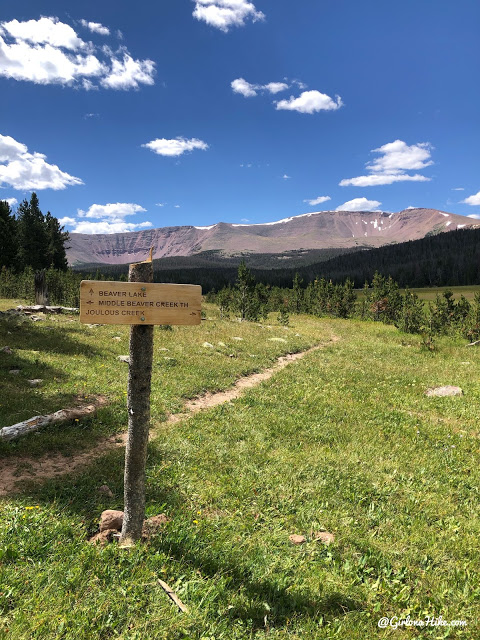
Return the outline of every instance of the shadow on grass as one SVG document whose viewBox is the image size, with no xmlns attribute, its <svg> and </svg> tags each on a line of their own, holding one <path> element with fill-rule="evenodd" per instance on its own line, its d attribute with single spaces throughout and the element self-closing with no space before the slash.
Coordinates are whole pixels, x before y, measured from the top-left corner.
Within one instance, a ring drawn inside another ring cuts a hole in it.
<svg viewBox="0 0 480 640">
<path fill-rule="evenodd" d="M 45 326 L 43 322 L 35 323 L 28 319 L 14 317 L 8 319 L 0 318 L 0 342 L 3 346 L 8 344 L 12 349 L 29 349 L 66 355 L 84 355 L 88 357 L 99 355 L 105 352 L 75 339 L 75 332 L 85 337 L 78 326 L 70 327 L 60 324 L 53 326 L 49 324 Z"/>
<path fill-rule="evenodd" d="M 231 620 L 240 619 L 249 624 L 252 631 L 265 630 L 267 618 L 269 625 L 277 627 L 286 625 L 290 621 L 304 617 L 312 621 L 322 618 L 329 620 L 356 610 L 364 609 L 364 604 L 340 592 L 334 592 L 316 597 L 309 592 L 294 590 L 295 578 L 293 574 L 291 587 L 278 586 L 273 580 L 261 580 L 251 575 L 247 557 L 241 555 L 240 548 L 236 551 L 238 558 L 233 557 L 235 551 L 230 547 L 221 551 L 216 555 L 208 549 L 210 541 L 204 540 L 192 547 L 186 544 L 176 543 L 169 537 L 165 540 L 161 540 L 157 547 L 181 563 L 186 564 L 214 581 L 219 575 L 228 576 L 228 588 L 234 595 L 242 591 L 247 597 L 248 604 L 233 604 L 226 614 Z"/>
<path fill-rule="evenodd" d="M 72 456 L 83 453 L 96 446 L 99 440 L 106 437 L 112 436 L 125 430 L 127 421 L 126 408 L 123 402 L 117 401 L 105 407 L 101 407 L 91 416 L 82 418 L 79 422 L 71 421 L 53 424 L 14 440 L 4 442 L 0 441 L 0 465 L 2 458 L 7 459 L 11 456 L 34 458 L 50 454 L 60 454 L 64 456 Z M 41 491 L 38 487 L 36 490 Z"/>
<path fill-rule="evenodd" d="M 0 319 L 0 347 L 9 346 L 12 352 L 0 352 L 0 383 L 2 390 L 0 401 L 0 427 L 8 426 L 30 418 L 36 415 L 43 415 L 79 404 L 79 400 L 73 392 L 67 393 L 63 391 L 64 383 L 68 382 L 68 375 L 59 367 L 45 362 L 45 354 L 53 353 L 73 357 L 80 355 L 94 357 L 105 353 L 70 336 L 68 331 L 63 327 L 39 326 L 30 321 L 14 317 L 10 320 Z M 51 393 L 51 388 L 44 394 L 42 385 L 34 387 L 29 384 L 30 379 L 41 379 L 51 383 L 55 380 L 55 393 Z M 13 370 L 19 370 L 16 374 L 9 373 Z"/>
<path fill-rule="evenodd" d="M 51 380 L 55 379 L 60 389 L 67 376 L 62 370 L 41 362 L 35 362 L 23 357 L 17 350 L 12 355 L 2 354 L 0 362 L 0 383 L 1 387 L 0 414 L 0 428 L 11 425 L 39 414 L 46 414 L 68 406 L 74 396 L 70 393 L 65 393 L 61 391 L 54 395 L 44 396 L 41 387 L 31 386 L 28 381 L 32 379 Z M 16 375 L 10 373 L 11 370 L 20 370 Z"/>
<path fill-rule="evenodd" d="M 175 572 L 183 572 L 189 568 L 193 573 L 199 572 L 214 583 L 221 575 L 223 596 L 231 606 L 226 614 L 230 620 L 242 620 L 252 631 L 265 630 L 266 603 L 268 603 L 267 625 L 278 627 L 285 626 L 294 619 L 312 622 L 321 618 L 329 620 L 363 608 L 365 604 L 337 591 L 316 596 L 307 590 L 295 589 L 295 573 L 291 575 L 290 585 L 277 584 L 274 579 L 259 579 L 252 569 L 256 559 L 243 554 L 236 539 L 229 544 L 228 539 L 219 545 L 218 541 L 209 537 L 208 533 L 191 529 L 190 514 L 186 514 L 185 505 L 190 502 L 180 490 L 174 476 L 162 471 L 162 464 L 171 453 L 160 452 L 154 445 L 150 445 L 147 469 L 147 515 L 153 515 L 165 510 L 173 522 L 164 535 L 154 537 L 145 547 L 145 562 L 157 552 L 161 552 L 176 562 Z M 35 487 L 34 483 L 25 484 L 23 496 L 49 506 L 54 502 L 58 510 L 69 519 L 82 522 L 87 538 L 96 531 L 99 515 L 105 509 L 123 509 L 123 485 L 124 449 L 111 452 L 85 469 L 81 475 L 53 480 L 41 487 Z M 100 493 L 97 488 L 106 483 L 114 495 L 110 498 Z M 285 576 L 281 575 L 281 582 L 285 583 Z"/>
</svg>

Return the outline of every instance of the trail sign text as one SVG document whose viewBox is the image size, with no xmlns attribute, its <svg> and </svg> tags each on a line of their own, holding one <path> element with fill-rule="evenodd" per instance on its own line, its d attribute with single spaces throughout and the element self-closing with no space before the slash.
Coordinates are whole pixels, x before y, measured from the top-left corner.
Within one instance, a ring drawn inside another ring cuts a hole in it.
<svg viewBox="0 0 480 640">
<path fill-rule="evenodd" d="M 198 325 L 201 321 L 201 287 L 197 285 L 168 284 L 154 283 L 103 281 L 90 281 L 86 280 L 81 282 L 80 293 L 80 321 L 85 323 L 143 325 Z"/>
</svg>

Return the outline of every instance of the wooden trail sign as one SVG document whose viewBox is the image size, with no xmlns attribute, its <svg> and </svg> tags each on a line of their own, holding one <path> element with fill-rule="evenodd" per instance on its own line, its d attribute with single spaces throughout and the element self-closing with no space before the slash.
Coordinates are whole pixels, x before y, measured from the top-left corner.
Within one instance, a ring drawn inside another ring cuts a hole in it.
<svg viewBox="0 0 480 640">
<path fill-rule="evenodd" d="M 153 349 L 154 325 L 199 325 L 201 321 L 201 287 L 197 285 L 163 284 L 153 283 L 152 248 L 149 259 L 144 262 L 131 264 L 129 268 L 129 282 L 82 281 L 80 289 L 80 321 L 85 323 L 130 325 L 129 371 L 127 397 L 128 423 L 128 434 L 125 457 L 124 490 L 124 519 L 119 543 L 121 548 L 128 548 L 141 538 L 145 511 L 145 470 L 150 417 L 150 402 Z"/>
<path fill-rule="evenodd" d="M 87 323 L 133 325 L 197 325 L 201 323 L 201 286 L 197 285 L 136 282 L 97 281 L 83 280 L 80 287 L 80 322 Z"/>
</svg>

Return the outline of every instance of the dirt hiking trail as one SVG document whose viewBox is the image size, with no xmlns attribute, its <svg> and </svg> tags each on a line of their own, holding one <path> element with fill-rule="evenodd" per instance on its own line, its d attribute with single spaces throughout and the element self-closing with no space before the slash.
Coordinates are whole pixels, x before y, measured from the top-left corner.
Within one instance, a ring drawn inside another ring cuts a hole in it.
<svg viewBox="0 0 480 640">
<path fill-rule="evenodd" d="M 33 480 L 40 482 L 74 472 L 114 449 L 125 447 L 127 439 L 127 432 L 123 432 L 98 441 L 94 447 L 86 451 L 70 456 L 66 456 L 62 454 L 48 454 L 39 458 L 35 458 L 23 455 L 7 458 L 0 462 L 0 497 L 4 497 L 20 491 L 22 482 L 26 480 Z M 279 357 L 273 366 L 262 371 L 238 379 L 230 389 L 215 393 L 210 392 L 186 402 L 182 413 L 172 414 L 167 417 L 166 421 L 153 425 L 150 433 L 150 437 L 154 436 L 159 428 L 185 420 L 196 413 L 233 400 L 239 397 L 245 390 L 256 386 L 272 377 L 276 373 L 292 363 L 311 353 L 339 340 L 338 336 L 332 335 L 328 340 L 303 351 Z"/>
</svg>

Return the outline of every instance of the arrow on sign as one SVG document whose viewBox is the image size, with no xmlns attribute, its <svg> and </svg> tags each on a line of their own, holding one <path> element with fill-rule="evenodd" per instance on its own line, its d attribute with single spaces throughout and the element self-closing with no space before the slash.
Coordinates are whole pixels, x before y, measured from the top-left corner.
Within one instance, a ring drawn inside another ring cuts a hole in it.
<svg viewBox="0 0 480 640">
<path fill-rule="evenodd" d="M 90 289 L 89 293 L 92 295 L 94 292 L 94 290 L 92 289 Z"/>
<path fill-rule="evenodd" d="M 85 304 L 94 304 L 94 301 L 90 301 L 92 300 L 86 302 L 88 303 Z"/>
</svg>

